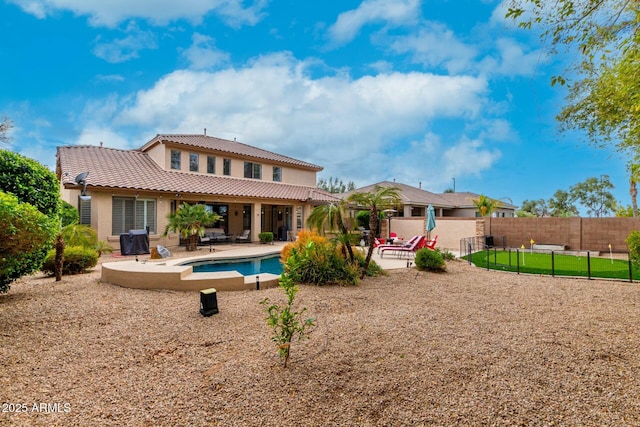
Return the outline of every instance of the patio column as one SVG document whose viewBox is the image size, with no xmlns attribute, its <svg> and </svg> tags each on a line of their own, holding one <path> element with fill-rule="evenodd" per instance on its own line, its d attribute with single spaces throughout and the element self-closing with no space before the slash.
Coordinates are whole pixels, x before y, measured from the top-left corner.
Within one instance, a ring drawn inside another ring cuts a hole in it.
<svg viewBox="0 0 640 427">
<path fill-rule="evenodd" d="M 262 231 L 261 226 L 262 228 L 262 203 L 257 202 L 252 205 L 253 217 L 251 222 L 251 226 L 250 241 L 253 242 L 259 242 L 259 235 Z"/>
</svg>

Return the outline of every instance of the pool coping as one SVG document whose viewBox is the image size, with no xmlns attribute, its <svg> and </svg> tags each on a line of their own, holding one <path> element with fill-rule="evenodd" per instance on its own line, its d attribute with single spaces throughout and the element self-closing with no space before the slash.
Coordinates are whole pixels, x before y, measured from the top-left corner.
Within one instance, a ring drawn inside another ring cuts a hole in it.
<svg viewBox="0 0 640 427">
<path fill-rule="evenodd" d="M 234 258 L 249 258 L 281 253 L 283 246 L 267 245 L 260 245 L 233 249 L 196 256 L 181 258 L 171 258 L 154 260 L 110 262 L 102 264 L 101 281 L 128 288 L 147 289 L 158 289 L 184 291 L 197 291 L 205 289 L 214 288 L 218 291 L 231 291 L 273 287 L 278 285 L 279 275 L 268 273 L 244 276 L 236 271 L 194 273 L 191 265 L 182 264 L 207 260 L 216 260 Z"/>
</svg>

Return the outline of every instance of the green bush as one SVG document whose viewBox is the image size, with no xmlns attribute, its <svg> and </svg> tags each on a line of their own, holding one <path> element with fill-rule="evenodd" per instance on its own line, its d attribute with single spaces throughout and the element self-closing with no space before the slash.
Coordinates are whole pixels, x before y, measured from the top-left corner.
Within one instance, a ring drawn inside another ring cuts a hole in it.
<svg viewBox="0 0 640 427">
<path fill-rule="evenodd" d="M 342 256 L 334 243 L 330 242 L 322 243 L 309 241 L 304 249 L 292 248 L 284 266 L 285 271 L 292 280 L 297 283 L 304 283 L 318 285 L 332 284 L 349 285 L 353 285 L 357 284 L 360 271 L 358 265 L 351 264 Z"/>
<path fill-rule="evenodd" d="M 261 243 L 269 243 L 273 242 L 274 238 L 274 234 L 271 232 L 260 232 L 258 236 Z"/>
<path fill-rule="evenodd" d="M 0 293 L 7 292 L 12 282 L 25 275 L 30 274 L 39 270 L 56 234 L 58 228 L 57 221 L 40 212 L 33 206 L 27 203 L 20 203 L 15 196 L 0 192 L 0 239 Z"/>
<path fill-rule="evenodd" d="M 640 231 L 632 231 L 626 239 L 627 244 L 629 249 L 629 256 L 632 263 L 636 265 L 640 266 Z"/>
<path fill-rule="evenodd" d="M 360 210 L 356 215 L 356 220 L 357 224 L 359 227 L 363 227 L 368 230 L 370 223 L 370 211 L 368 210 Z"/>
<path fill-rule="evenodd" d="M 440 248 L 437 248 L 434 250 L 438 252 L 442 255 L 444 260 L 447 261 L 452 261 L 456 259 L 456 255 L 451 252 L 447 250 L 441 250 Z"/>
<path fill-rule="evenodd" d="M 443 256 L 439 251 L 431 250 L 427 248 L 424 248 L 417 251 L 415 257 L 415 265 L 418 270 L 427 271 L 439 272 L 446 271 L 446 263 Z"/>
<path fill-rule="evenodd" d="M 67 246 L 64 251 L 63 274 L 66 275 L 70 275 L 83 273 L 97 265 L 98 259 L 98 253 L 95 249 L 79 246 Z M 54 274 L 55 258 L 55 250 L 50 250 L 48 253 L 41 271 L 50 274 Z"/>
<path fill-rule="evenodd" d="M 72 224 L 78 223 L 79 217 L 78 210 L 73 206 L 65 201 L 61 201 L 61 208 L 60 212 L 61 222 L 61 226 L 64 227 L 68 226 Z"/>
<path fill-rule="evenodd" d="M 31 204 L 44 214 L 52 218 L 59 216 L 60 196 L 59 183 L 56 175 L 45 166 L 34 160 L 10 151 L 0 150 L 0 191 L 15 195 L 20 202 Z"/>
</svg>

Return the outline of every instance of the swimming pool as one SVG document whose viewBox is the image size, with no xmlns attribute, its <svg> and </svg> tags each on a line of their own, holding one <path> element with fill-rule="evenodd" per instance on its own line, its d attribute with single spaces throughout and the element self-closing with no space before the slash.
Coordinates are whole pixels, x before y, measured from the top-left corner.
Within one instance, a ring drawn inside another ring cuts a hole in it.
<svg viewBox="0 0 640 427">
<path fill-rule="evenodd" d="M 208 260 L 188 263 L 182 265 L 191 265 L 194 273 L 205 272 L 237 271 L 244 276 L 254 275 L 264 273 L 268 273 L 280 275 L 283 270 L 279 254 L 260 257 L 235 259 Z"/>
</svg>

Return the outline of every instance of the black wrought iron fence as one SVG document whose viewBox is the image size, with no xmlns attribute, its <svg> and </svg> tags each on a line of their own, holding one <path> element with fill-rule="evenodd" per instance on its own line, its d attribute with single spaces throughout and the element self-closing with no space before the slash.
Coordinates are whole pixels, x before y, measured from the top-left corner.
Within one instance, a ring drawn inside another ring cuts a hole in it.
<svg viewBox="0 0 640 427">
<path fill-rule="evenodd" d="M 481 236 L 480 238 L 461 239 L 461 257 L 478 266 L 485 268 L 519 273 L 542 274 L 554 276 L 562 276 L 615 279 L 633 282 L 634 277 L 640 277 L 640 269 L 632 264 L 628 252 L 568 251 L 561 251 L 498 247 L 489 247 Z"/>
</svg>

